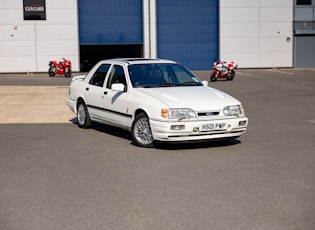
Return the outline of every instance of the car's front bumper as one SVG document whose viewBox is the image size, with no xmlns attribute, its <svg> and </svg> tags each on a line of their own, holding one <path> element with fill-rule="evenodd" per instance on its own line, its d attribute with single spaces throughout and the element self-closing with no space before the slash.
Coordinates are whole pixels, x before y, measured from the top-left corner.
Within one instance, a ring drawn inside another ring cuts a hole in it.
<svg viewBox="0 0 315 230">
<path fill-rule="evenodd" d="M 236 118 L 224 119 L 212 120 L 192 121 L 188 120 L 184 121 L 169 122 L 154 120 L 150 120 L 150 123 L 154 139 L 158 141 L 175 141 L 173 142 L 182 141 L 205 140 L 238 137 L 245 133 L 247 126 L 249 120 L 245 117 L 240 118 Z M 201 131 L 200 128 L 204 125 L 213 126 L 213 130 Z M 216 129 L 215 126 L 217 124 L 224 124 L 224 129 Z M 180 130 L 171 130 L 175 127 L 180 127 Z"/>
</svg>

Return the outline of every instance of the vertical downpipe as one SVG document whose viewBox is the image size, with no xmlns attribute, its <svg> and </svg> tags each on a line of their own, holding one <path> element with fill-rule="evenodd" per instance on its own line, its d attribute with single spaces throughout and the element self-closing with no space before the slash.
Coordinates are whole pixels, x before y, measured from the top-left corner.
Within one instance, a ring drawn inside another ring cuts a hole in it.
<svg viewBox="0 0 315 230">
<path fill-rule="evenodd" d="M 34 22 L 34 26 L 35 40 L 35 68 L 36 68 L 35 70 L 37 73 L 38 69 L 38 57 L 36 56 L 38 56 L 37 52 L 38 54 L 37 47 L 37 25 L 35 20 Z"/>
<path fill-rule="evenodd" d="M 150 11 L 152 10 L 152 12 L 150 12 L 150 56 L 152 58 L 157 58 L 157 15 L 156 17 L 157 13 L 156 0 L 151 0 L 152 2 L 152 4 L 150 4 Z"/>
<path fill-rule="evenodd" d="M 150 10 L 149 6 L 150 0 L 142 0 L 143 8 L 143 39 L 144 53 L 143 57 L 145 58 L 149 58 L 150 56 L 150 20 Z"/>
<path fill-rule="evenodd" d="M 156 58 L 157 53 L 156 49 L 157 45 L 156 43 L 157 38 L 156 33 L 156 0 L 144 0 L 142 1 L 143 5 L 143 28 L 144 58 Z"/>
<path fill-rule="evenodd" d="M 149 49 L 149 58 L 151 58 L 151 0 L 148 0 L 148 31 L 149 29 L 148 33 L 149 33 L 148 41 L 149 45 L 148 43 Z"/>
</svg>

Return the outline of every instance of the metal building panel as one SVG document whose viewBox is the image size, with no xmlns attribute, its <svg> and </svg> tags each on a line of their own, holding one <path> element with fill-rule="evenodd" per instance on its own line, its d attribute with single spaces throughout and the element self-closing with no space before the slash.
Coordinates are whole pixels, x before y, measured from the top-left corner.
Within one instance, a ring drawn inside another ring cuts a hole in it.
<svg viewBox="0 0 315 230">
<path fill-rule="evenodd" d="M 74 10 L 76 13 L 76 8 L 72 8 L 74 9 L 51 9 L 47 10 L 46 15 L 47 13 L 47 19 L 46 21 L 38 21 L 37 24 L 40 25 L 74 25 L 76 28 L 77 26 L 77 17 L 71 16 L 71 17 L 68 15 L 73 15 Z M 52 20 L 48 20 L 49 19 L 54 19 Z"/>
<path fill-rule="evenodd" d="M 224 31 L 220 35 L 220 58 L 224 60 L 234 60 L 239 62 L 239 66 L 244 68 L 259 67 L 270 67 L 274 66 L 281 67 L 291 67 L 293 64 L 292 60 L 293 54 L 292 35 L 293 1 L 281 0 L 260 0 L 258 6 L 256 1 L 252 3 L 248 0 L 248 6 L 243 5 L 239 6 L 235 0 L 220 0 L 220 31 Z M 245 30 L 248 25 L 255 25 L 257 28 L 247 27 L 251 32 Z M 239 32 L 231 32 L 236 28 L 240 28 Z M 242 5 L 247 1 L 243 0 Z"/>
<path fill-rule="evenodd" d="M 78 33 L 77 26 L 69 25 L 38 25 L 36 29 L 37 33 L 37 39 L 43 41 L 62 41 L 77 40 Z"/>
<path fill-rule="evenodd" d="M 292 23 L 290 22 L 267 22 L 263 23 L 260 23 L 259 28 L 259 33 L 261 37 L 285 37 L 285 38 L 289 36 L 290 38 L 292 35 Z"/>
<path fill-rule="evenodd" d="M 33 41 L 28 41 L 30 40 L 24 41 L 18 40 L 8 41 L 1 41 L 0 44 L 0 56 L 5 57 L 9 57 L 22 56 L 26 57 L 35 55 L 35 45 Z M 3 64 L 1 62 L 1 69 Z"/>
<path fill-rule="evenodd" d="M 22 5 L 23 4 L 22 1 L 2 1 L 1 4 L 1 9 L 13 9 L 20 8 Z"/>
<path fill-rule="evenodd" d="M 223 46 L 221 46 L 220 52 L 221 54 L 225 53 L 229 53 L 229 52 L 233 53 L 237 53 L 237 52 L 241 53 L 246 52 L 258 52 L 259 50 L 259 40 L 256 38 L 237 38 L 233 37 L 235 38 L 221 38 L 221 43 L 225 45 Z"/>
<path fill-rule="evenodd" d="M 220 8 L 220 22 L 223 23 L 227 22 L 238 23 L 258 22 L 259 20 L 259 9 L 257 8 L 246 8 L 236 7 L 234 8 L 228 7 L 226 8 Z"/>
<path fill-rule="evenodd" d="M 222 1 L 222 0 L 220 2 L 220 7 L 226 8 L 229 7 L 249 8 L 256 8 L 260 6 L 258 5 L 262 3 L 261 2 L 260 0 L 236 0 L 238 1 L 232 0 L 226 0 Z"/>
<path fill-rule="evenodd" d="M 59 40 L 51 41 L 46 40 L 44 41 L 37 41 L 37 52 L 38 56 L 59 56 L 58 60 L 64 57 L 68 57 L 70 55 L 74 56 L 73 55 L 77 54 L 77 50 L 78 44 L 72 41 L 73 40 L 65 41 L 57 41 Z"/>
<path fill-rule="evenodd" d="M 14 9 L 2 9 L 1 4 L 0 5 L 0 24 L 3 25 L 21 24 L 23 23 L 23 25 L 29 24 L 33 24 L 33 21 L 23 21 L 23 15 L 22 8 Z M 18 14 L 21 17 L 17 17 Z"/>
<path fill-rule="evenodd" d="M 257 38 L 259 33 L 259 28 L 258 23 L 252 22 L 237 24 L 231 22 L 229 23 L 221 23 L 222 26 L 220 28 L 220 36 L 224 38 L 228 38 L 228 37 L 232 38 L 245 37 L 252 37 Z"/>
<path fill-rule="evenodd" d="M 284 52 L 288 52 L 292 51 L 292 43 L 290 39 L 289 43 L 286 39 L 286 37 L 264 37 L 260 38 L 259 48 L 260 52 L 280 52 L 278 53 Z"/>
<path fill-rule="evenodd" d="M 275 7 L 273 8 L 260 8 L 260 14 L 259 12 L 260 22 L 287 22 L 292 21 L 293 16 L 292 13 L 292 7 Z"/>
<path fill-rule="evenodd" d="M 0 60 L 1 64 L 0 71 L 1 73 L 10 72 L 27 72 L 34 71 L 36 68 L 36 62 L 34 61 L 35 57 L 35 54 L 31 55 L 30 54 L 27 56 L 0 56 Z M 47 63 L 46 61 L 46 66 L 48 66 Z M 17 63 L 19 63 L 18 66 L 17 68 Z"/>
<path fill-rule="evenodd" d="M 20 24 L 12 24 L 10 25 L 0 25 L 0 41 L 12 41 L 10 42 L 19 41 L 27 41 L 34 40 L 35 38 L 34 32 L 35 28 L 34 25 L 25 25 L 21 26 Z"/>
<path fill-rule="evenodd" d="M 50 9 L 70 9 L 77 8 L 77 1 L 81 1 L 82 0 L 72 1 L 66 0 L 68 1 L 62 0 L 54 0 L 52 1 L 46 0 L 46 7 Z"/>
<path fill-rule="evenodd" d="M 260 7 L 274 7 L 276 6 L 281 7 L 285 6 L 283 7 L 292 7 L 293 5 L 293 1 L 283 0 L 262 0 L 262 1 L 260 0 Z"/>
<path fill-rule="evenodd" d="M 46 72 L 48 69 L 48 61 L 55 59 L 59 60 L 63 57 L 71 57 L 73 71 L 79 71 L 78 57 L 79 55 L 78 35 L 77 6 L 77 0 L 56 0 L 52 1 L 46 1 L 46 20 L 35 21 L 31 20 L 23 20 L 23 5 L 22 1 L 5 1 L 0 7 L 0 58 L 2 65 L 0 67 L 0 72 Z"/>
<path fill-rule="evenodd" d="M 287 52 L 282 52 L 276 51 L 278 52 L 261 52 L 260 55 L 259 60 L 260 58 L 260 67 L 264 68 L 275 67 L 285 67 L 289 64 L 286 63 L 292 63 L 292 53 L 291 51 Z"/>
<path fill-rule="evenodd" d="M 238 67 L 241 68 L 257 68 L 255 67 L 259 66 L 259 53 L 257 52 L 238 52 L 236 53 L 231 52 L 227 53 L 223 53 L 220 55 L 221 59 L 226 61 L 228 62 L 232 61 L 236 61 L 238 63 Z M 247 60 L 251 60 L 250 62 Z"/>
</svg>

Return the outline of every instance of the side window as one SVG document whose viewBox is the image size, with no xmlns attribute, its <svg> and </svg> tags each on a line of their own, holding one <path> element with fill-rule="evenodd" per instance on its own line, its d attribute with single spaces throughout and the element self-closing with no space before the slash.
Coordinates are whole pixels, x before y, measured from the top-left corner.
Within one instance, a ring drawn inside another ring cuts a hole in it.
<svg viewBox="0 0 315 230">
<path fill-rule="evenodd" d="M 107 82 L 107 88 L 111 89 L 111 85 L 115 83 L 121 83 L 125 85 L 126 88 L 126 79 L 123 67 L 119 65 L 114 65 L 109 75 L 109 78 Z"/>
<path fill-rule="evenodd" d="M 110 67 L 110 64 L 102 64 L 97 70 L 92 77 L 89 82 L 89 84 L 101 87 L 103 87 L 104 81 L 108 71 Z"/>
</svg>

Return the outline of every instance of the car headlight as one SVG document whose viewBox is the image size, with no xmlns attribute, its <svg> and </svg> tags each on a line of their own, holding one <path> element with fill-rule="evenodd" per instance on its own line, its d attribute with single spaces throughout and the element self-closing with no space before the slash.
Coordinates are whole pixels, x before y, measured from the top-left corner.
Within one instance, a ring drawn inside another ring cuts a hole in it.
<svg viewBox="0 0 315 230">
<path fill-rule="evenodd" d="M 197 116 L 195 112 L 191 109 L 181 108 L 177 108 L 179 109 L 163 109 L 161 110 L 161 114 L 162 118 L 177 119 L 182 120 L 180 119 L 185 119 L 196 118 Z"/>
<path fill-rule="evenodd" d="M 244 110 L 242 105 L 235 105 L 231 106 L 228 106 L 224 107 L 223 112 L 224 115 L 227 116 L 243 116 L 244 114 Z"/>
</svg>

